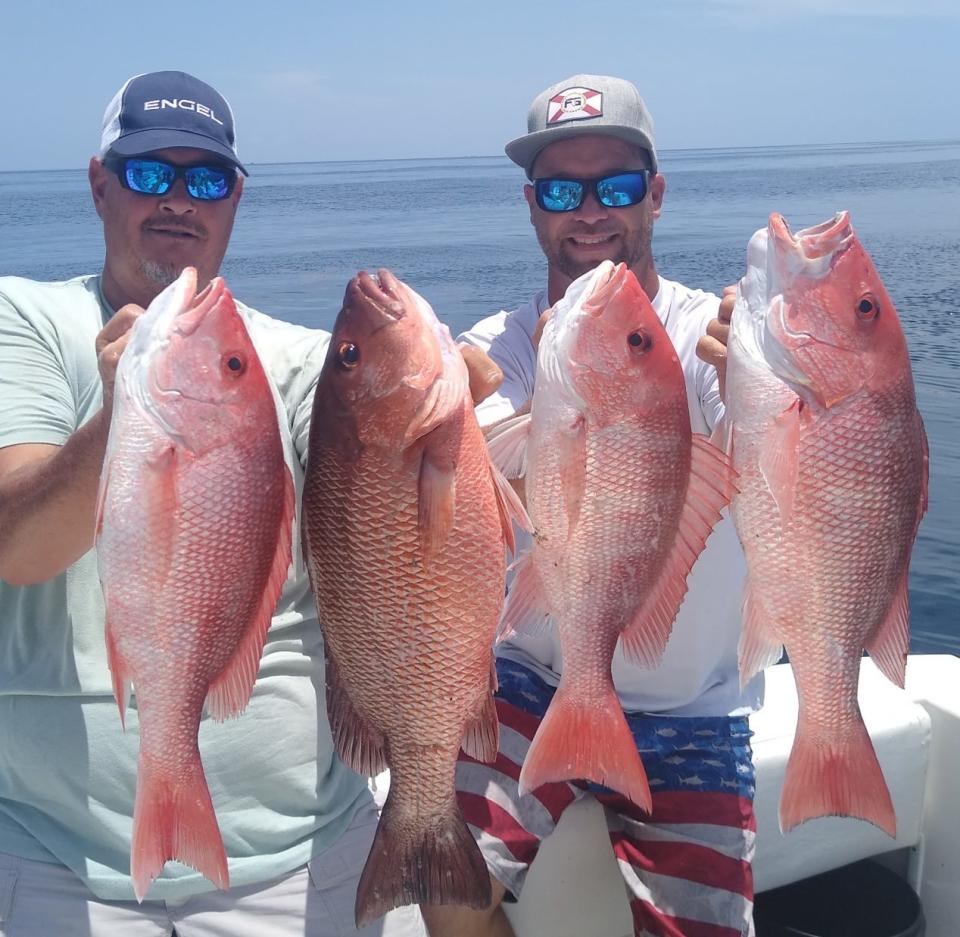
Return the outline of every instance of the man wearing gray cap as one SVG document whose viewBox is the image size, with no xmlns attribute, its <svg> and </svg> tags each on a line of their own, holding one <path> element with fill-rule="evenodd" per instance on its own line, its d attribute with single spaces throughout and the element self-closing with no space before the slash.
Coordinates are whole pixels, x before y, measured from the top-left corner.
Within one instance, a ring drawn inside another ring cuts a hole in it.
<svg viewBox="0 0 960 937">
<path fill-rule="evenodd" d="M 139 741 L 136 705 L 128 708 L 123 732 L 107 664 L 103 601 L 93 546 L 96 495 L 110 422 L 114 376 L 133 324 L 148 303 L 188 265 L 197 267 L 200 290 L 217 274 L 230 237 L 246 171 L 237 154 L 233 113 L 214 88 L 183 72 L 164 71 L 131 77 L 116 94 L 104 114 L 99 155 L 89 161 L 89 179 L 94 205 L 102 221 L 106 248 L 103 272 L 53 284 L 0 277 L 0 936 L 170 937 L 175 927 L 179 937 L 414 937 L 424 932 L 415 908 L 400 909 L 361 929 L 354 928 L 354 895 L 379 817 L 365 781 L 344 766 L 336 754 L 325 714 L 323 645 L 299 545 L 271 625 L 250 703 L 241 718 L 217 724 L 203 718 L 199 734 L 203 765 L 226 850 L 231 888 L 221 891 L 188 866 L 168 861 L 140 904 L 133 899 L 130 859 Z M 285 413 L 280 433 L 298 489 L 302 484 L 313 392 L 330 335 L 268 318 L 237 303 Z"/>
<path fill-rule="evenodd" d="M 520 797 L 517 784 L 523 760 L 559 682 L 563 662 L 556 628 L 537 634 L 513 634 L 497 646 L 497 705 L 501 728 L 499 759 L 491 766 L 462 757 L 457 772 L 458 798 L 491 872 L 494 901 L 482 911 L 453 907 L 422 908 L 432 937 L 511 937 L 513 931 L 499 903 L 517 897 L 542 840 L 552 832 L 565 808 L 590 791 L 603 806 L 614 852 L 625 883 L 636 934 L 720 937 L 752 933 L 753 771 L 747 715 L 762 702 L 762 676 L 740 688 L 737 655 L 745 561 L 732 523 L 727 516 L 717 524 L 688 580 L 688 589 L 660 667 L 647 671 L 628 660 L 618 646 L 612 666 L 614 682 L 649 778 L 654 810 L 649 817 L 621 795 L 595 785 L 548 783 Z M 645 290 L 673 342 L 683 368 L 693 431 L 708 435 L 723 414 L 720 367 L 731 302 L 659 276 L 652 252 L 652 234 L 667 188 L 659 171 L 652 117 L 634 85 L 619 78 L 579 74 L 551 86 L 535 98 L 528 114 L 528 133 L 509 143 L 505 153 L 527 173 L 525 193 L 532 223 L 547 261 L 547 285 L 520 308 L 499 313 L 480 322 L 460 339 L 488 353 L 504 372 L 503 385 L 476 408 L 481 424 L 488 425 L 513 415 L 531 400 L 536 370 L 536 344 L 545 313 L 577 278 L 606 259 L 627 264 Z"/>
</svg>

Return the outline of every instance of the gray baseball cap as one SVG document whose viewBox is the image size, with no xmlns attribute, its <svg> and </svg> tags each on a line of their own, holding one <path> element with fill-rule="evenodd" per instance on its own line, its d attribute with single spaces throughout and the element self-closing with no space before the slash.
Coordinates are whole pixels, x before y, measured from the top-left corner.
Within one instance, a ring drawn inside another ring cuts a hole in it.
<svg viewBox="0 0 960 937">
<path fill-rule="evenodd" d="M 636 87 L 626 80 L 607 76 L 579 74 L 552 85 L 535 98 L 529 109 L 527 122 L 528 133 L 506 144 L 505 155 L 524 169 L 529 179 L 536 158 L 543 148 L 554 142 L 579 135 L 594 134 L 613 136 L 638 145 L 649 154 L 652 171 L 657 171 L 653 121 Z"/>
</svg>

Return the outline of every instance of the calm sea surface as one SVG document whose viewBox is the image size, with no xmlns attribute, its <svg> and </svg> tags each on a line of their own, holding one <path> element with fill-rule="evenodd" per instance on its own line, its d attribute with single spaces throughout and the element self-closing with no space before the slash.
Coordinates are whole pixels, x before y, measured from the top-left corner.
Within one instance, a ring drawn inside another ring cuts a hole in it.
<svg viewBox="0 0 960 937">
<path fill-rule="evenodd" d="M 746 242 L 773 209 L 783 213 L 795 229 L 820 222 L 846 208 L 895 302 L 908 338 L 919 400 L 931 446 L 930 507 L 919 534 L 911 569 L 912 637 L 914 650 L 960 652 L 960 322 L 958 307 L 960 256 L 960 141 L 953 142 L 670 151 L 660 154 L 668 185 L 664 213 L 655 230 L 655 253 L 661 275 L 716 292 L 742 275 Z M 349 278 L 358 270 L 387 266 L 427 297 L 455 334 L 496 309 L 517 306 L 544 283 L 544 267 L 521 193 L 522 173 L 504 157 L 460 159 L 253 165 L 223 272 L 236 295 L 264 312 L 312 326 L 330 328 Z M 85 170 L 0 173 L 0 273 L 55 280 L 98 270 L 102 261 L 101 231 L 88 193 Z"/>
</svg>

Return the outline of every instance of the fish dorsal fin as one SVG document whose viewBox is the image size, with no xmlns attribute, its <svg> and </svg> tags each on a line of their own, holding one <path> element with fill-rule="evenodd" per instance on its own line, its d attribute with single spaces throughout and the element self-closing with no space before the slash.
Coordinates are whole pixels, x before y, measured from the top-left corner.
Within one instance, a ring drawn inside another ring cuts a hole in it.
<svg viewBox="0 0 960 937">
<path fill-rule="evenodd" d="M 744 588 L 743 621 L 738 650 L 741 689 L 745 687 L 759 672 L 775 664 L 782 658 L 783 644 L 775 635 L 772 622 L 766 617 L 762 602 L 756 598 L 749 574 Z"/>
<path fill-rule="evenodd" d="M 623 649 L 628 658 L 645 667 L 654 667 L 659 664 L 671 633 L 673 624 L 687 589 L 687 576 L 704 548 L 708 537 L 735 492 L 734 475 L 727 456 L 712 445 L 705 436 L 694 434 L 692 438 L 690 477 L 674 543 L 658 578 L 625 628 L 621 636 Z"/>
<path fill-rule="evenodd" d="M 799 456 L 800 434 L 803 406 L 800 398 L 795 398 L 789 407 L 778 415 L 768 430 L 759 461 L 759 469 L 771 494 L 777 505 L 784 527 L 790 521 L 793 511 L 799 471 Z"/>
<path fill-rule="evenodd" d="M 497 633 L 497 641 L 503 640 L 516 633 L 535 635 L 543 632 L 550 622 L 548 606 L 541 581 L 534 564 L 532 550 L 527 550 L 517 558 L 508 571 L 514 573 L 505 601 Z"/>
<path fill-rule="evenodd" d="M 216 680 L 211 683 L 207 698 L 207 709 L 213 719 L 220 721 L 241 713 L 246 707 L 251 696 L 268 630 L 292 561 L 292 537 L 296 506 L 295 486 L 288 467 L 284 464 L 282 469 L 283 489 L 280 495 L 283 507 L 274 558 L 267 581 L 263 589 L 261 601 L 232 657 Z"/>
<path fill-rule="evenodd" d="M 486 442 L 491 461 L 507 478 L 519 478 L 525 476 L 527 468 L 526 457 L 531 428 L 531 416 L 529 412 L 508 419 L 490 428 L 486 434 Z"/>
</svg>

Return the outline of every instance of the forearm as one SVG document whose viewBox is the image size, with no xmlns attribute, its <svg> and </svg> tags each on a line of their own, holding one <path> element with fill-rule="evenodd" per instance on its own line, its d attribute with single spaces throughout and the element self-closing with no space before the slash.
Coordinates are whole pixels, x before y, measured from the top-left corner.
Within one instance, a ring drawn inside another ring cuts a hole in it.
<svg viewBox="0 0 960 937">
<path fill-rule="evenodd" d="M 0 577 L 13 585 L 26 585 L 42 582 L 59 574 L 91 548 L 94 542 L 96 502 L 109 427 L 109 417 L 101 410 L 63 444 L 48 455 L 31 459 L 0 474 Z"/>
</svg>

